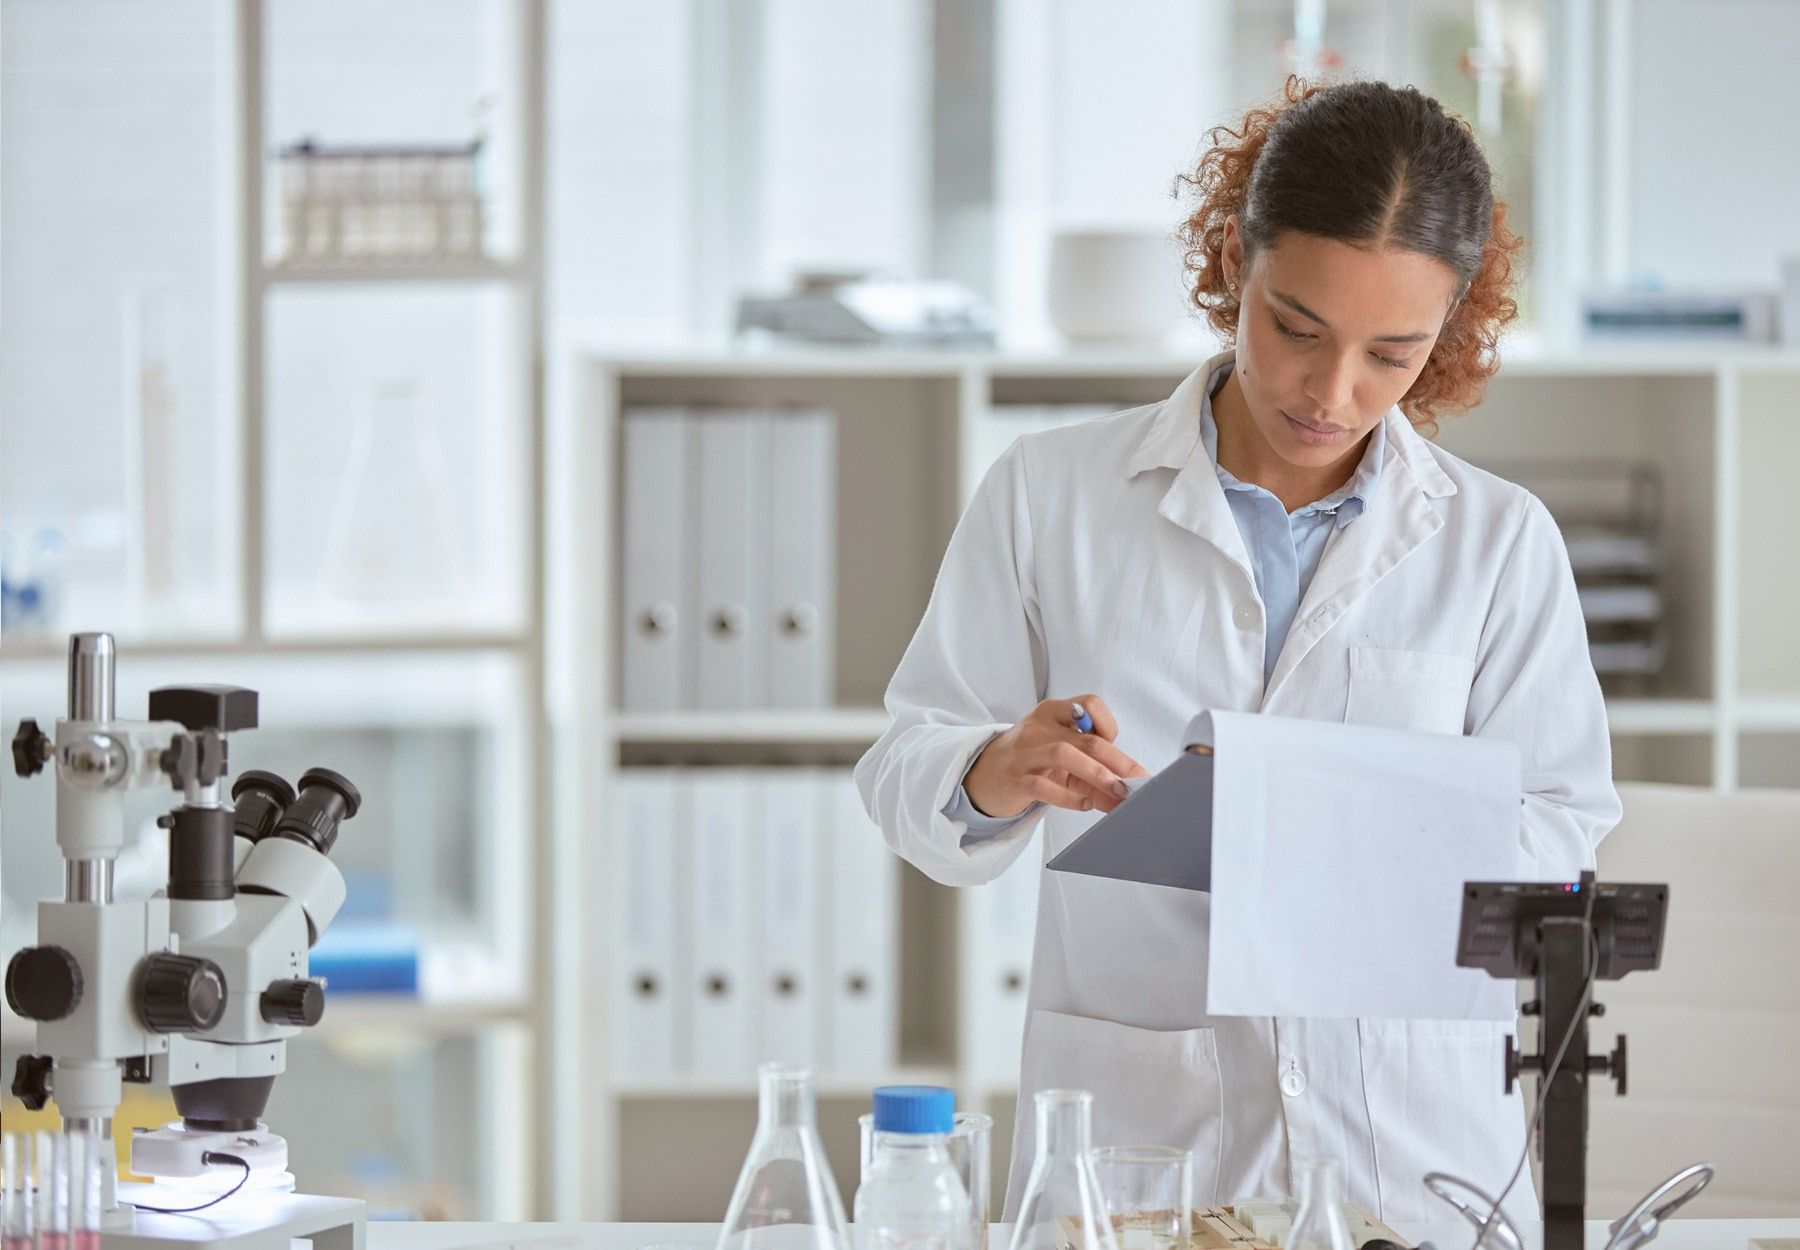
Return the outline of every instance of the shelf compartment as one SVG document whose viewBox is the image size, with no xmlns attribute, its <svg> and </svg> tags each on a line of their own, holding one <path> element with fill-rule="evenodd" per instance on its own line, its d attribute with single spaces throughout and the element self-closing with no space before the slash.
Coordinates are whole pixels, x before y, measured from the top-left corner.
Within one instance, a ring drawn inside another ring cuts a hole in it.
<svg viewBox="0 0 1800 1250">
<path fill-rule="evenodd" d="M 1738 785 L 1747 788 L 1769 788 L 1800 789 L 1800 717 L 1790 722 L 1785 732 L 1753 732 L 1740 734 L 1738 744 Z"/>
<path fill-rule="evenodd" d="M 522 294 L 503 287 L 414 288 L 297 286 L 278 289 L 267 301 L 264 485 L 267 539 L 263 581 L 267 633 L 277 638 L 462 631 L 491 633 L 522 630 L 529 617 L 531 448 L 518 314 Z"/>
<path fill-rule="evenodd" d="M 1800 457 L 1800 367 L 1788 372 L 1768 371 L 1742 375 L 1739 385 L 1740 411 L 1736 501 L 1738 685 L 1746 699 L 1768 697 L 1800 704 L 1800 653 L 1793 644 L 1793 622 L 1800 613 L 1800 573 L 1796 573 L 1797 549 L 1794 542 L 1791 470 Z"/>
<path fill-rule="evenodd" d="M 1658 732 L 1623 734 L 1615 730 L 1612 741 L 1613 759 L 1613 776 L 1615 781 L 1651 781 L 1685 785 L 1710 786 L 1714 784 L 1714 744 L 1711 734 L 1689 734 Z"/>
<path fill-rule="evenodd" d="M 613 508 L 606 575 L 609 606 L 621 595 L 620 538 L 622 531 L 622 412 L 640 407 L 706 410 L 821 409 L 835 414 L 836 546 L 834 561 L 836 608 L 834 696 L 839 707 L 879 706 L 887 684 L 925 609 L 956 515 L 956 459 L 960 374 L 844 377 L 826 373 L 751 372 L 667 377 L 654 372 L 613 374 L 608 381 L 612 422 L 604 451 L 611 467 Z M 609 679 L 615 686 L 621 652 L 616 608 L 608 606 L 606 620 L 615 644 L 609 654 Z"/>
<path fill-rule="evenodd" d="M 1714 471 L 1717 436 L 1717 378 L 1710 372 L 1665 372 L 1646 366 L 1642 372 L 1618 375 L 1503 373 L 1494 380 L 1483 403 L 1470 414 L 1441 418 L 1438 443 L 1461 458 L 1531 488 L 1533 470 L 1566 484 L 1571 461 L 1594 465 L 1643 464 L 1655 469 L 1663 503 L 1661 596 L 1667 607 L 1668 662 L 1659 674 L 1616 682 L 1617 691 L 1644 698 L 1692 700 L 1714 698 L 1715 591 L 1717 578 Z"/>
</svg>

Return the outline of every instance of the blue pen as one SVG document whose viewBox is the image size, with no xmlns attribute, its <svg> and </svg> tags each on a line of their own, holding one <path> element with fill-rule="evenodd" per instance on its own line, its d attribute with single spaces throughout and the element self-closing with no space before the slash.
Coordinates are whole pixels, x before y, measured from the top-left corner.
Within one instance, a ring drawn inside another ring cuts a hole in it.
<svg viewBox="0 0 1800 1250">
<path fill-rule="evenodd" d="M 1071 707 L 1073 715 L 1073 727 L 1083 734 L 1091 733 L 1093 729 L 1093 721 L 1089 715 L 1080 703 L 1073 703 Z"/>
</svg>

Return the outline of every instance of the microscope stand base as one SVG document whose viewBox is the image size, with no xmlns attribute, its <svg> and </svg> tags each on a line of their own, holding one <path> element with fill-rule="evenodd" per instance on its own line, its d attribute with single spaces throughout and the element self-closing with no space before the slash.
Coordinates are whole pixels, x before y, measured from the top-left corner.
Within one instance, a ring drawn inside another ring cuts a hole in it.
<svg viewBox="0 0 1800 1250">
<path fill-rule="evenodd" d="M 289 1193 L 265 1193 L 238 1195 L 206 1210 L 187 1214 L 156 1214 L 133 1210 L 122 1223 L 107 1222 L 101 1236 L 101 1250 L 168 1250 L 176 1246 L 205 1246 L 212 1250 L 289 1250 L 293 1238 L 310 1239 L 315 1250 L 365 1250 L 366 1204 L 360 1200 Z M 120 1202 L 154 1201 L 151 1185 L 122 1182 L 118 1186 Z"/>
</svg>

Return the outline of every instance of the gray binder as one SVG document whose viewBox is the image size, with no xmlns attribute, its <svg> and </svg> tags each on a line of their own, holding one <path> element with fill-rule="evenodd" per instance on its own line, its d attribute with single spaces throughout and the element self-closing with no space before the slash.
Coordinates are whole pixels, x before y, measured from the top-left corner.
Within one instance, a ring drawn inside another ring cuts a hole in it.
<svg viewBox="0 0 1800 1250">
<path fill-rule="evenodd" d="M 1214 755 L 1183 752 L 1172 764 L 1143 783 L 1133 794 L 1047 863 L 1049 869 L 1191 890 L 1209 891 Z"/>
</svg>

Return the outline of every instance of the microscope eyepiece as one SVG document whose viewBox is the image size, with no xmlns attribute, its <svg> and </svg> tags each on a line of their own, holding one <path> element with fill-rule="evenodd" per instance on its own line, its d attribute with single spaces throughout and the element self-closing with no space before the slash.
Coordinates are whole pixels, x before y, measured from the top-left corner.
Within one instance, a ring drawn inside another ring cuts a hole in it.
<svg viewBox="0 0 1800 1250">
<path fill-rule="evenodd" d="M 253 843 L 272 835 L 286 808 L 295 802 L 296 796 L 294 788 L 277 774 L 263 770 L 246 770 L 233 784 L 231 794 L 235 806 L 234 833 Z"/>
<path fill-rule="evenodd" d="M 288 806 L 273 830 L 275 834 L 311 843 L 322 854 L 328 854 L 335 842 L 340 822 L 354 817 L 360 807 L 360 793 L 348 779 L 330 769 L 312 768 L 302 775 L 298 786 L 299 794 Z"/>
</svg>

